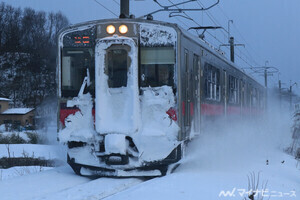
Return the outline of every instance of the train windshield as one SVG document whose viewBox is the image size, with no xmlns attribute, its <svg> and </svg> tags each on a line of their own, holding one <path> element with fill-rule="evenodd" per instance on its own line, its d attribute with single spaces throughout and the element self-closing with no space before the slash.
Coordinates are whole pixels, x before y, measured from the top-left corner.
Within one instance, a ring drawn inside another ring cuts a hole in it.
<svg viewBox="0 0 300 200">
<path fill-rule="evenodd" d="M 126 87 L 127 85 L 127 76 L 128 68 L 129 68 L 131 64 L 130 58 L 128 55 L 129 50 L 130 52 L 130 47 L 126 45 L 112 45 L 107 51 L 106 57 L 105 74 L 108 75 L 108 84 L 109 88 L 115 88 Z"/>
<path fill-rule="evenodd" d="M 89 69 L 90 75 L 91 85 L 86 90 L 94 96 L 95 94 L 95 63 L 94 50 L 90 48 L 78 48 L 74 49 L 70 48 L 64 48 L 62 54 L 62 69 L 61 74 L 62 78 L 61 81 L 62 89 L 61 87 L 62 93 L 62 97 L 73 97 L 77 96 L 84 79 L 87 74 L 87 68 Z"/>
<path fill-rule="evenodd" d="M 141 59 L 140 60 L 140 81 L 141 79 L 140 86 L 143 87 L 159 87 L 165 85 L 174 87 L 174 73 L 175 55 L 175 51 L 173 47 L 141 47 L 140 54 Z"/>
</svg>

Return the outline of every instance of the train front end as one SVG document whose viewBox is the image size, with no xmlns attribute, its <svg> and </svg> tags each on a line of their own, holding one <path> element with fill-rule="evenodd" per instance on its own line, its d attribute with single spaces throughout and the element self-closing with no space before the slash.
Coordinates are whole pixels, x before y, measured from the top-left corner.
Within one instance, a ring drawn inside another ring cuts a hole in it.
<svg viewBox="0 0 300 200">
<path fill-rule="evenodd" d="M 58 67 L 59 123 L 60 127 L 59 139 L 68 145 L 68 162 L 76 173 L 85 176 L 116 176 L 120 177 L 133 176 L 160 176 L 166 173 L 169 165 L 178 162 L 181 157 L 181 150 L 182 146 L 178 138 L 180 128 L 177 122 L 177 114 L 178 106 L 176 69 L 177 41 L 177 31 L 170 26 L 149 22 L 125 19 L 121 20 L 101 21 L 70 27 L 61 32 L 59 39 L 59 63 Z"/>
</svg>

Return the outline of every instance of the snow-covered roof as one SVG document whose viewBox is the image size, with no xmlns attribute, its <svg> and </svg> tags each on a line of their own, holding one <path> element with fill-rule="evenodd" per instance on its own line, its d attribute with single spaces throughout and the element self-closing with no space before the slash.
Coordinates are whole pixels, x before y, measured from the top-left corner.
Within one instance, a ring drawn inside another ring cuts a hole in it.
<svg viewBox="0 0 300 200">
<path fill-rule="evenodd" d="M 0 97 L 0 101 L 12 101 L 10 99 L 6 98 L 4 98 Z"/>
<path fill-rule="evenodd" d="M 3 113 L 0 114 L 26 114 L 35 109 L 33 108 L 12 108 L 10 109 L 5 110 Z"/>
</svg>

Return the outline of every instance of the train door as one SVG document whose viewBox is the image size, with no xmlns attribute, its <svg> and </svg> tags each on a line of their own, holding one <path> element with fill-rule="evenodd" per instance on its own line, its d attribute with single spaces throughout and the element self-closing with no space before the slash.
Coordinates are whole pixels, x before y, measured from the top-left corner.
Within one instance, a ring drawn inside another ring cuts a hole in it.
<svg viewBox="0 0 300 200">
<path fill-rule="evenodd" d="M 245 106 L 245 81 L 241 79 L 241 99 L 240 97 L 241 101 L 241 110 L 242 114 L 243 114 Z"/>
<path fill-rule="evenodd" d="M 191 89 L 191 85 L 190 74 L 191 76 L 189 65 L 189 54 L 188 50 L 185 49 L 184 52 L 184 57 L 185 75 L 185 89 L 184 87 L 185 95 L 185 101 L 183 101 L 183 106 L 182 104 L 183 109 L 184 125 L 185 128 L 184 133 L 184 139 L 188 137 L 190 131 L 191 119 L 191 115 L 190 117 L 191 111 L 190 113 L 191 99 L 191 95 L 190 91 Z"/>
<path fill-rule="evenodd" d="M 224 70 L 224 77 L 223 81 L 224 79 L 224 85 L 223 83 L 224 87 L 224 90 L 223 88 L 224 94 L 224 114 L 226 118 L 227 115 L 227 98 L 228 100 L 227 92 L 228 88 L 227 90 L 228 85 L 227 76 L 227 72 L 228 71 Z"/>
<path fill-rule="evenodd" d="M 193 110 L 194 114 L 194 121 L 193 125 L 194 131 L 196 134 L 199 133 L 200 129 L 200 69 L 201 71 L 200 64 L 200 59 L 198 55 L 194 54 L 193 61 L 193 70 L 192 74 L 193 78 L 193 93 L 192 95 L 194 98 Z"/>
<path fill-rule="evenodd" d="M 139 128 L 140 111 L 139 105 L 139 91 L 137 79 L 138 75 L 137 54 L 138 48 L 134 40 L 130 38 L 122 38 L 118 39 L 112 38 L 104 38 L 97 41 L 95 59 L 96 73 L 95 77 L 96 83 L 96 96 L 95 105 L 96 103 L 95 119 L 96 131 L 100 133 L 120 133 L 125 134 L 137 132 Z M 119 126 L 112 125 L 112 123 L 118 121 Z"/>
</svg>

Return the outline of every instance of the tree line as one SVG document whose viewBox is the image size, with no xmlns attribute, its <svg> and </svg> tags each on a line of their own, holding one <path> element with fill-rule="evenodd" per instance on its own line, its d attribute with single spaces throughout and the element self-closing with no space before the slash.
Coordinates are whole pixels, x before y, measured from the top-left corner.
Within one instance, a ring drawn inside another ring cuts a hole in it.
<svg viewBox="0 0 300 200">
<path fill-rule="evenodd" d="M 45 98 L 55 96 L 56 94 L 56 66 L 57 44 L 57 37 L 58 33 L 61 29 L 69 24 L 68 19 L 60 12 L 55 13 L 53 12 L 48 13 L 41 11 L 36 11 L 30 8 L 21 9 L 13 7 L 4 3 L 0 3 L 0 97 L 7 97 L 12 99 L 15 107 L 24 106 L 31 107 L 35 107 L 42 102 Z"/>
</svg>

